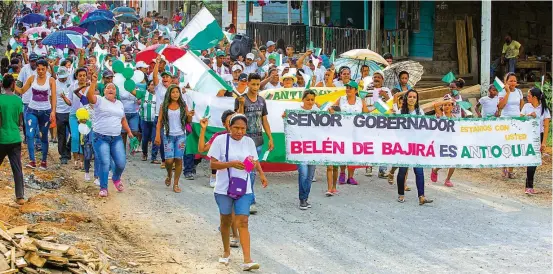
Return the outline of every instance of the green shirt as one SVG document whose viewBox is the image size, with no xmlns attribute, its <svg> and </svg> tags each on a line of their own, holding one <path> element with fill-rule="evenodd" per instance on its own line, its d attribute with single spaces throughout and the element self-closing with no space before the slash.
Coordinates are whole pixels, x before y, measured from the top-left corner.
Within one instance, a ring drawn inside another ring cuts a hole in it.
<svg viewBox="0 0 553 274">
<path fill-rule="evenodd" d="M 79 16 L 76 16 L 72 18 L 72 23 L 75 25 L 79 25 L 81 20 Z"/>
<path fill-rule="evenodd" d="M 9 144 L 20 143 L 22 140 L 20 134 L 19 126 L 20 118 L 23 112 L 23 103 L 21 98 L 15 95 L 11 95 L 1 94 L 0 97 L 0 144 Z"/>
</svg>

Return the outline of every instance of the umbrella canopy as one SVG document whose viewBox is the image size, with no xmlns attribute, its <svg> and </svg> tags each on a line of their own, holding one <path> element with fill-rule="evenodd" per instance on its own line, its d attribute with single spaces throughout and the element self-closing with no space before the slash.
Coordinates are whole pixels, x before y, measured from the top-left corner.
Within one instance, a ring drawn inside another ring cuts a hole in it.
<svg viewBox="0 0 553 274">
<path fill-rule="evenodd" d="M 81 36 L 83 41 L 83 45 L 81 46 L 85 46 L 89 44 L 89 40 L 87 39 L 79 33 L 74 31 L 68 30 L 60 30 L 62 31 L 57 31 L 52 33 L 46 37 L 43 41 L 43 44 L 46 45 L 54 46 L 60 48 L 67 47 L 72 48 L 76 48 L 72 41 L 68 36 L 68 34 L 73 35 Z"/>
<path fill-rule="evenodd" d="M 89 12 L 89 16 L 98 15 L 100 15 L 110 19 L 113 19 L 114 17 L 114 15 L 112 11 L 99 9 L 91 12 Z"/>
<path fill-rule="evenodd" d="M 373 61 L 365 60 L 361 60 L 349 58 L 339 58 L 335 60 L 334 64 L 336 71 L 337 72 L 338 72 L 340 67 L 345 66 L 349 67 L 351 72 L 351 77 L 354 81 L 355 80 L 359 77 L 361 77 L 361 73 L 360 70 L 363 65 L 365 65 L 369 66 L 369 75 L 372 75 L 375 71 L 382 70 L 382 68 L 377 62 Z"/>
<path fill-rule="evenodd" d="M 137 54 L 135 62 L 143 61 L 148 64 L 157 57 L 158 53 L 158 47 L 165 47 L 162 52 L 162 56 L 164 56 L 167 61 L 172 63 L 183 56 L 186 52 L 185 50 L 172 45 L 156 44 L 158 45 L 153 45 L 146 48 Z"/>
<path fill-rule="evenodd" d="M 96 10 L 97 10 L 97 8 L 95 4 L 85 3 L 84 4 L 80 4 L 78 7 L 78 9 L 83 11 L 86 12 L 90 12 Z"/>
<path fill-rule="evenodd" d="M 110 19 L 100 15 L 92 15 L 94 16 L 89 16 L 86 20 L 79 25 L 81 28 L 85 28 L 89 34 L 94 35 L 97 33 L 103 33 L 111 30 L 115 25 L 115 21 L 112 19 Z"/>
<path fill-rule="evenodd" d="M 77 32 L 81 34 L 84 34 L 87 30 L 83 28 L 75 26 L 71 26 L 73 27 L 68 27 L 60 30 L 68 30 Z"/>
<path fill-rule="evenodd" d="M 28 24 L 37 24 L 48 19 L 44 15 L 36 13 L 31 13 L 26 15 L 21 18 L 20 22 Z"/>
<path fill-rule="evenodd" d="M 347 58 L 355 59 L 364 61 L 365 60 L 370 61 L 374 61 L 383 65 L 387 66 L 389 65 L 385 59 L 382 56 L 375 52 L 367 49 L 354 49 L 352 50 L 351 50 L 341 54 L 340 57 Z"/>
<path fill-rule="evenodd" d="M 43 27 L 33 27 L 35 28 L 31 28 L 24 32 L 24 34 L 28 35 L 36 33 L 41 34 L 41 33 L 45 33 L 50 34 L 51 32 L 52 31 L 48 29 Z"/>
<path fill-rule="evenodd" d="M 133 13 L 133 14 L 137 12 L 133 9 L 128 7 L 118 7 L 113 10 L 113 12 L 116 16 L 118 14 L 129 13 Z"/>
<path fill-rule="evenodd" d="M 120 22 L 126 23 L 130 23 L 140 20 L 135 15 L 128 13 L 124 13 L 126 14 L 120 14 L 114 17 L 114 19 Z"/>
<path fill-rule="evenodd" d="M 421 78 L 424 71 L 423 66 L 419 62 L 413 61 L 404 61 L 400 62 L 394 63 L 383 70 L 385 79 L 383 85 L 391 89 L 399 85 L 399 72 L 405 71 L 409 73 L 409 77 L 408 84 L 413 88 Z"/>
</svg>

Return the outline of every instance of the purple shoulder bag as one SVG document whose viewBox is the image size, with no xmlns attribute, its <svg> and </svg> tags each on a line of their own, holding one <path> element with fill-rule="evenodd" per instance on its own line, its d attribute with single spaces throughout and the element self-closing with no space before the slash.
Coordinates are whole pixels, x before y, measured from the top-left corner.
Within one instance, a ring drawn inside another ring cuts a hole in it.
<svg viewBox="0 0 553 274">
<path fill-rule="evenodd" d="M 227 193 L 228 196 L 236 200 L 240 198 L 245 194 L 246 194 L 247 188 L 247 181 L 249 178 L 249 174 L 248 174 L 246 179 L 244 179 L 237 177 L 232 177 L 230 173 L 230 168 L 227 169 L 227 170 L 229 178 L 229 185 Z M 230 134 L 227 134 L 226 147 L 226 160 L 228 163 L 229 146 Z"/>
</svg>

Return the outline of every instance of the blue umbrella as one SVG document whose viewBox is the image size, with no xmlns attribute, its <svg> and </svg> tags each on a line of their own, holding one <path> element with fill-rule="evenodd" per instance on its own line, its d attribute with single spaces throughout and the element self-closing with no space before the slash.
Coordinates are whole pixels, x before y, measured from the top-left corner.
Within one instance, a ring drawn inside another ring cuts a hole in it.
<svg viewBox="0 0 553 274">
<path fill-rule="evenodd" d="M 21 18 L 20 22 L 28 24 L 36 24 L 46 20 L 47 19 L 45 15 L 34 13 L 30 13 Z"/>
<path fill-rule="evenodd" d="M 136 13 L 134 9 L 127 7 L 117 7 L 119 8 L 115 8 L 113 11 L 114 14 L 129 13 L 134 13 L 132 14 Z"/>
<path fill-rule="evenodd" d="M 83 35 L 75 31 L 67 30 L 62 30 L 60 31 L 56 31 L 52 33 L 45 38 L 42 43 L 45 45 L 54 46 L 59 48 L 62 47 L 76 48 L 72 41 L 71 40 L 67 35 L 69 34 L 81 36 Z M 84 46 L 88 45 L 89 41 L 88 39 L 83 36 L 83 46 Z"/>
<path fill-rule="evenodd" d="M 130 23 L 140 20 L 135 15 L 127 13 L 123 14 L 120 14 L 116 16 L 115 15 L 115 20 L 120 21 L 118 22 Z"/>
<path fill-rule="evenodd" d="M 111 11 L 107 10 L 98 9 L 98 10 L 93 11 L 89 13 L 88 17 L 98 15 L 103 16 L 107 18 L 112 19 L 114 18 L 114 15 Z"/>
<path fill-rule="evenodd" d="M 90 16 L 83 22 L 79 25 L 81 27 L 87 29 L 87 31 L 90 35 L 94 35 L 97 33 L 103 33 L 111 30 L 115 25 L 115 21 L 112 19 L 107 18 L 103 16 L 97 15 L 93 15 L 95 16 Z"/>
</svg>

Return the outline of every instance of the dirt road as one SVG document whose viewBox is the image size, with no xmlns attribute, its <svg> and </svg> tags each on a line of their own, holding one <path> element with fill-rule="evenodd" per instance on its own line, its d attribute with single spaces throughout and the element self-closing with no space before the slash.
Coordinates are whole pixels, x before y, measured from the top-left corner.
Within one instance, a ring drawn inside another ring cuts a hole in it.
<svg viewBox="0 0 553 274">
<path fill-rule="evenodd" d="M 470 272 L 475 273 L 551 273 L 552 244 L 551 177 L 551 164 L 535 187 L 543 193 L 530 198 L 523 195 L 523 178 L 507 182 L 500 179 L 498 170 L 479 171 L 471 170 L 458 170 L 454 177 L 455 188 L 447 188 L 440 184 L 430 184 L 427 174 L 426 195 L 435 199 L 432 205 L 418 206 L 412 173 L 408 184 L 414 189 L 406 194 L 407 201 L 403 205 L 396 202 L 397 187 L 375 177 L 359 176 L 360 186 L 339 186 L 340 195 L 329 198 L 324 196 L 325 186 L 322 167 L 318 169 L 310 197 L 313 208 L 304 212 L 298 209 L 297 173 L 268 174 L 270 185 L 267 189 L 256 188 L 259 213 L 250 219 L 253 258 L 261 264 L 261 273 L 417 273 L 425 272 L 444 273 Z M 181 179 L 182 193 L 176 194 L 163 184 L 164 170 L 131 156 L 124 175 L 127 191 L 116 194 L 110 185 L 110 198 L 97 204 L 98 212 L 113 224 L 113 228 L 128 241 L 156 254 L 156 261 L 140 263 L 139 269 L 153 273 L 240 273 L 241 249 L 233 249 L 231 264 L 227 267 L 218 265 L 217 260 L 222 251 L 220 236 L 217 229 L 219 223 L 218 210 L 213 198 L 212 189 L 207 186 L 207 165 L 200 164 L 198 178 L 192 182 Z"/>
</svg>

